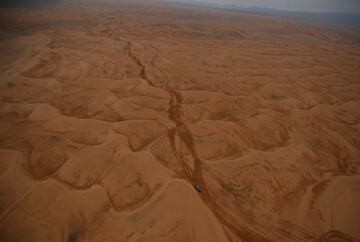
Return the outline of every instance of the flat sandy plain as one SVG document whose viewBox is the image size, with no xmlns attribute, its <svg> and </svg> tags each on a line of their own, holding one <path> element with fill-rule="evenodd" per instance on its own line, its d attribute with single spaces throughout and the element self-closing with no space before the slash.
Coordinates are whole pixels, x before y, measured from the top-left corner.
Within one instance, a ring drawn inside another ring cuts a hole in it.
<svg viewBox="0 0 360 242">
<path fill-rule="evenodd" d="M 308 24 L 276 18 L 175 5 L 120 2 L 120 4 L 73 2 L 55 8 L 47 9 L 0 8 L 0 158 L 0 240 L 4 242 L 35 242 L 216 241 L 360 241 L 360 39 L 358 30 Z M 201 188 L 201 193 L 194 190 L 195 184 Z"/>
</svg>

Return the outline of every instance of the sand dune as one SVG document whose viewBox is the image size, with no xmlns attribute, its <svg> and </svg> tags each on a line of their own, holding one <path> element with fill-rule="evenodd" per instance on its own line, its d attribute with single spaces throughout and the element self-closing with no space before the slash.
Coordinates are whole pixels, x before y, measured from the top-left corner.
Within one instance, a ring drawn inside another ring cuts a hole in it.
<svg viewBox="0 0 360 242">
<path fill-rule="evenodd" d="M 264 17 L 214 10 L 172 5 L 136 3 L 99 4 L 80 1 L 60 5 L 55 8 L 0 8 L 0 101 L 0 235 L 1 241 L 63 241 L 68 242 L 87 241 L 360 241 L 360 204 L 360 36 L 356 30 L 317 26 L 270 17 Z"/>
</svg>

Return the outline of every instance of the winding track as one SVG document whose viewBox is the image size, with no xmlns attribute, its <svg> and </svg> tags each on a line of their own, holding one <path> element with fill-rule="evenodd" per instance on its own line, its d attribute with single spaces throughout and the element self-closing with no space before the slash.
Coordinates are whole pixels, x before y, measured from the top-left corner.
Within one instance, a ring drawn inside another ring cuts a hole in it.
<svg viewBox="0 0 360 242">
<path fill-rule="evenodd" d="M 304 229 L 291 224 L 285 224 L 280 227 L 272 227 L 272 230 L 276 236 L 268 234 L 264 234 L 260 233 L 260 225 L 252 220 L 253 227 L 258 227 L 257 231 L 250 227 L 240 222 L 227 211 L 217 204 L 215 200 L 212 198 L 211 193 L 204 180 L 203 175 L 203 169 L 202 162 L 196 150 L 194 139 L 183 118 L 181 107 L 183 99 L 179 92 L 169 87 L 169 76 L 162 70 L 155 65 L 155 60 L 160 56 L 156 53 L 150 64 L 167 78 L 165 87 L 156 86 L 149 78 L 146 71 L 147 67 L 141 59 L 135 55 L 132 49 L 132 42 L 128 41 L 123 50 L 133 61 L 140 69 L 139 75 L 143 79 L 152 87 L 160 88 L 168 92 L 170 96 L 169 102 L 168 117 L 176 124 L 175 128 L 168 130 L 168 136 L 171 146 L 172 152 L 184 169 L 186 179 L 192 186 L 199 185 L 201 189 L 199 196 L 222 225 L 229 229 L 235 235 L 239 238 L 245 241 L 258 241 L 267 242 L 278 241 L 280 237 L 282 241 L 310 241 L 329 242 L 334 241 L 334 236 L 342 241 L 358 242 L 348 236 L 344 237 L 341 233 L 328 232 L 320 237 Z M 184 146 L 191 155 L 193 168 L 189 164 L 189 160 L 185 158 L 182 149 L 178 150 L 176 144 L 176 137 L 178 137 L 180 147 Z M 157 52 L 157 48 L 153 47 Z"/>
</svg>

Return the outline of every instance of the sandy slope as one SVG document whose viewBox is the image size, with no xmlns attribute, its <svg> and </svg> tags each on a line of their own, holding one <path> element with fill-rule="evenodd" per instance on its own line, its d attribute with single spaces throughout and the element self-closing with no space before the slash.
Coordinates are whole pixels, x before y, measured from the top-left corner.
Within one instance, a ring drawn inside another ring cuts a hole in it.
<svg viewBox="0 0 360 242">
<path fill-rule="evenodd" d="M 360 38 L 356 31 L 308 25 L 272 18 L 176 6 L 132 4 L 121 3 L 114 6 L 72 4 L 53 9 L 0 9 L 0 159 L 0 241 L 64 241 L 68 242 L 83 241 L 105 242 L 126 241 L 360 241 L 360 204 Z M 193 188 L 196 183 L 202 188 L 200 194 Z"/>
</svg>

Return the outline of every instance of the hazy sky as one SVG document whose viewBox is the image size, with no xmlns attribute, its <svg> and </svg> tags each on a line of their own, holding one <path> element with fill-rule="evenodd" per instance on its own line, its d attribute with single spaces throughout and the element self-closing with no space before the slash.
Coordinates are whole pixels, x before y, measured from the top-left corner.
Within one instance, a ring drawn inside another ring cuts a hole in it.
<svg viewBox="0 0 360 242">
<path fill-rule="evenodd" d="M 241 7 L 253 7 L 272 8 L 282 10 L 306 11 L 325 12 L 355 12 L 360 13 L 360 0 L 161 0 L 159 1 L 175 2 L 196 3 L 200 3 L 222 5 L 233 5 Z M 52 3 L 62 1 L 60 0 L 0 0 L 0 6 L 5 5 L 13 5 L 38 3 Z M 109 0 L 112 1 L 119 1 L 117 0 Z M 97 0 L 100 1 L 105 1 L 103 0 Z"/>
<path fill-rule="evenodd" d="M 360 12 L 360 0 L 170 0 L 168 1 L 189 2 L 197 2 L 218 4 L 235 5 L 243 7 L 257 7 L 272 8 L 284 10 L 310 11 L 335 11 L 356 12 Z"/>
</svg>

